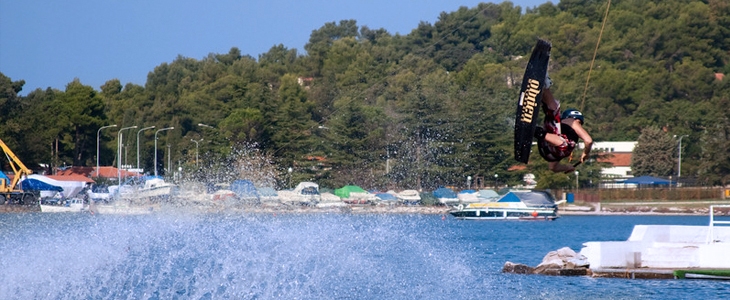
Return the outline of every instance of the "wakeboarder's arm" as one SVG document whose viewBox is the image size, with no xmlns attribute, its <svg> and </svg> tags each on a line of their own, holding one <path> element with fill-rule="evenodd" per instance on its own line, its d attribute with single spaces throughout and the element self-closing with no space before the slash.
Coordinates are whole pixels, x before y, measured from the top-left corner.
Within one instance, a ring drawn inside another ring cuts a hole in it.
<svg viewBox="0 0 730 300">
<path fill-rule="evenodd" d="M 579 138 L 583 140 L 584 144 L 583 152 L 580 159 L 580 163 L 584 163 L 587 160 L 592 149 L 593 142 L 592 138 L 588 133 L 582 126 L 581 122 L 576 119 L 570 118 L 564 122 L 571 127 L 575 131 Z"/>
</svg>

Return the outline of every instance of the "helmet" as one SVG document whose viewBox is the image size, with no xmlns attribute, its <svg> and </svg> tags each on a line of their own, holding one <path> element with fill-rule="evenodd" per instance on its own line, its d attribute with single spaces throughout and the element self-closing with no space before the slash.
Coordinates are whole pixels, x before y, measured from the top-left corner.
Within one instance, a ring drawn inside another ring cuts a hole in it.
<svg viewBox="0 0 730 300">
<path fill-rule="evenodd" d="M 583 114 L 579 111 L 576 109 L 571 108 L 566 110 L 561 114 L 561 119 L 573 118 L 576 119 L 580 120 L 583 125 L 585 123 Z"/>
</svg>

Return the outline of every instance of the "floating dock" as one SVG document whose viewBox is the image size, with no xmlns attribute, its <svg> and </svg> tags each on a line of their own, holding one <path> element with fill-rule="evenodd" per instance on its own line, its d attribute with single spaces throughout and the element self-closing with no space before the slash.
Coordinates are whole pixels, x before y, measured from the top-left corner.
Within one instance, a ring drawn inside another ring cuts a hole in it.
<svg viewBox="0 0 730 300">
<path fill-rule="evenodd" d="M 585 242 L 580 254 L 585 256 L 590 266 L 586 274 L 595 277 L 669 279 L 699 278 L 704 279 L 730 279 L 730 259 L 726 258 L 730 250 L 730 226 L 717 226 L 721 225 L 730 225 L 730 221 L 716 220 L 714 214 L 715 208 L 724 207 L 730 207 L 726 205 L 710 206 L 710 223 L 706 226 L 662 225 L 636 225 L 627 241 Z"/>
</svg>

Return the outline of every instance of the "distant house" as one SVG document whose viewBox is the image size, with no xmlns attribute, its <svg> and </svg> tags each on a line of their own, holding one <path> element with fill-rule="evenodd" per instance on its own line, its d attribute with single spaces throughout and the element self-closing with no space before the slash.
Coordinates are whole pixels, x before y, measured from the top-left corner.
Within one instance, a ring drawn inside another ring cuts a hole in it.
<svg viewBox="0 0 730 300">
<path fill-rule="evenodd" d="M 621 141 L 617 142 L 595 142 L 593 146 L 593 151 L 599 151 L 604 154 L 597 160 L 600 162 L 608 163 L 612 165 L 612 167 L 604 168 L 601 173 L 605 178 L 624 178 L 633 177 L 631 166 L 632 153 L 637 143 L 636 141 Z"/>
<path fill-rule="evenodd" d="M 136 172 L 132 172 L 127 170 L 123 170 L 119 171 L 116 167 L 110 166 L 100 166 L 97 172 L 95 167 L 84 167 L 76 166 L 57 171 L 56 175 L 62 176 L 75 175 L 82 175 L 90 178 L 93 177 L 98 177 L 109 178 L 113 179 L 119 176 L 126 178 L 127 177 L 132 177 L 139 176 L 142 175 Z"/>
<path fill-rule="evenodd" d="M 309 77 L 298 77 L 297 80 L 299 85 L 305 88 L 305 89 L 309 89 L 314 79 L 315 78 Z"/>
</svg>

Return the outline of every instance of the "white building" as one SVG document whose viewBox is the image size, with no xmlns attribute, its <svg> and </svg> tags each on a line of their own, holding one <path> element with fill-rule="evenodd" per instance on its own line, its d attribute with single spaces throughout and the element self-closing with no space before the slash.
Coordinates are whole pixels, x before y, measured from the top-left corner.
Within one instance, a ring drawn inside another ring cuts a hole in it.
<svg viewBox="0 0 730 300">
<path fill-rule="evenodd" d="M 633 177 L 631 169 L 631 159 L 633 150 L 638 142 L 635 141 L 611 141 L 607 142 L 594 142 L 593 149 L 595 151 L 599 151 L 604 154 L 599 158 L 599 162 L 606 162 L 612 164 L 613 167 L 604 168 L 601 173 L 604 177 L 611 178 L 622 178 Z"/>
</svg>

